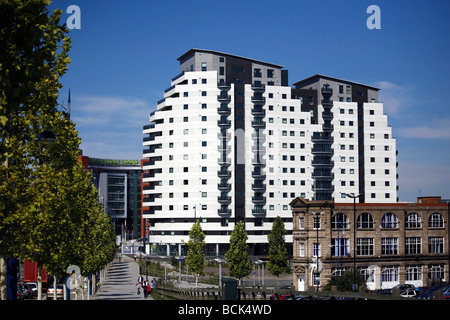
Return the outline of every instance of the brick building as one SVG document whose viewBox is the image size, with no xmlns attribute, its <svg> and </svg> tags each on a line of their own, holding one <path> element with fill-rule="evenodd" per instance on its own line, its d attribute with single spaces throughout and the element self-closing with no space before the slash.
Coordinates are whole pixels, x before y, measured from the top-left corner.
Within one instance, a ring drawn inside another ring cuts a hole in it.
<svg viewBox="0 0 450 320">
<path fill-rule="evenodd" d="M 449 218 L 450 204 L 441 201 L 441 197 L 420 197 L 416 203 L 358 203 L 354 204 L 344 203 L 334 203 L 330 201 L 311 201 L 298 197 L 290 203 L 293 211 L 293 283 L 297 290 L 302 291 L 312 287 L 323 288 L 333 276 L 338 276 L 355 268 L 366 278 L 368 290 L 391 288 L 398 284 L 412 284 L 417 287 L 443 282 L 449 282 L 450 265 L 449 242 Z"/>
</svg>

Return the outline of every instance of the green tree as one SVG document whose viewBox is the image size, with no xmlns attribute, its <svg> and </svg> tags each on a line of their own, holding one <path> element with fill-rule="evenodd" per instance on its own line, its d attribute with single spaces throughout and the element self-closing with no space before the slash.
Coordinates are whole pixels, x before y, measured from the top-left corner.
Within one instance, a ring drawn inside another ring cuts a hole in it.
<svg viewBox="0 0 450 320">
<path fill-rule="evenodd" d="M 336 286 L 338 291 L 344 292 L 347 291 L 353 291 L 353 284 L 354 282 L 353 271 L 348 271 L 343 274 L 344 275 L 333 277 L 331 279 L 324 288 L 324 290 L 329 291 L 331 290 L 331 286 Z M 356 283 L 358 286 L 358 288 L 363 288 L 363 290 L 366 286 L 366 282 L 363 276 L 357 271 L 355 277 Z"/>
<path fill-rule="evenodd" d="M 57 99 L 59 90 L 62 86 L 59 80 L 65 73 L 70 60 L 68 56 L 71 42 L 67 35 L 69 31 L 60 20 L 62 10 L 56 10 L 49 15 L 46 7 L 51 1 L 41 0 L 0 0 L 0 87 L 0 157 L 2 164 L 0 168 L 0 255 L 18 257 L 36 262 L 53 275 L 63 275 L 69 265 L 78 265 L 85 276 L 96 271 L 113 259 L 115 251 L 115 238 L 111 221 L 98 202 L 98 193 L 91 183 L 91 177 L 78 162 L 77 156 L 80 140 L 74 124 L 67 113 L 59 110 Z M 58 138 L 52 145 L 42 145 L 38 139 L 40 133 L 50 129 Z M 3 300 L 6 291 L 2 290 Z"/>
<path fill-rule="evenodd" d="M 198 280 L 199 276 L 203 273 L 204 265 L 204 253 L 203 249 L 205 244 L 205 236 L 201 227 L 199 220 L 198 219 L 193 226 L 189 233 L 189 237 L 187 258 L 186 262 L 190 271 L 195 275 L 196 279 L 196 288 L 198 285 Z"/>
<path fill-rule="evenodd" d="M 244 224 L 240 220 L 239 223 L 235 225 L 234 229 L 230 237 L 230 246 L 228 250 L 225 255 L 228 262 L 228 266 L 230 273 L 230 275 L 239 279 L 239 283 L 242 284 L 242 278 L 250 274 L 252 270 L 252 266 L 250 262 L 247 250 L 248 250 L 248 246 L 246 242 L 248 238 L 248 236 L 244 228 Z"/>
<path fill-rule="evenodd" d="M 42 157 L 35 153 L 41 151 L 36 142 L 37 135 L 44 130 L 42 119 L 47 115 L 54 115 L 57 111 L 58 90 L 62 87 L 58 79 L 66 72 L 69 61 L 68 54 L 70 47 L 70 41 L 67 35 L 68 29 L 60 23 L 61 10 L 56 10 L 49 16 L 47 9 L 48 1 L 0 0 L 0 66 L 0 157 L 1 161 L 0 172 L 0 256 L 11 256 L 25 245 L 20 237 L 23 226 L 21 215 L 28 210 L 34 211 L 36 207 L 33 203 L 35 194 L 29 191 L 29 187 L 36 183 L 36 177 L 33 173 L 36 164 L 42 163 Z M 2 299 L 5 299 L 4 281 L 2 280 Z M 1 269 L 1 276 L 4 276 L 5 269 Z"/>
<path fill-rule="evenodd" d="M 268 235 L 269 249 L 269 253 L 270 259 L 267 265 L 268 270 L 274 275 L 278 277 L 278 287 L 279 285 L 279 275 L 290 272 L 290 269 L 288 259 L 288 255 L 285 240 L 285 236 L 286 232 L 284 224 L 280 216 L 277 216 L 273 224 L 270 234 Z"/>
</svg>

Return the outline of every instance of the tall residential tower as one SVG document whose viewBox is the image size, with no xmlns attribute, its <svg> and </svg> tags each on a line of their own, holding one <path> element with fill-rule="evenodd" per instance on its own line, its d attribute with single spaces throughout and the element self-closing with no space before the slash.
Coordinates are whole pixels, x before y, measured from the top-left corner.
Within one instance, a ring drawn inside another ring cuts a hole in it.
<svg viewBox="0 0 450 320">
<path fill-rule="evenodd" d="M 150 123 L 144 126 L 143 217 L 149 224 L 149 242 L 151 252 L 163 255 L 186 255 L 188 235 L 194 221 L 199 218 L 206 236 L 207 252 L 211 255 L 222 255 L 228 248 L 229 236 L 237 221 L 243 221 L 249 237 L 248 242 L 252 255 L 264 255 L 268 253 L 267 236 L 277 215 L 283 219 L 287 230 L 286 242 L 292 244 L 292 216 L 289 203 L 298 196 L 313 200 L 333 200 L 337 202 L 353 202 L 346 194 L 362 194 L 359 202 L 396 202 L 396 148 L 382 103 L 378 103 L 378 88 L 319 75 L 295 83 L 295 89 L 288 86 L 288 73 L 282 66 L 215 51 L 192 49 L 180 57 L 180 74 L 173 78 L 170 86 L 157 104 L 157 110 L 150 115 Z"/>
</svg>

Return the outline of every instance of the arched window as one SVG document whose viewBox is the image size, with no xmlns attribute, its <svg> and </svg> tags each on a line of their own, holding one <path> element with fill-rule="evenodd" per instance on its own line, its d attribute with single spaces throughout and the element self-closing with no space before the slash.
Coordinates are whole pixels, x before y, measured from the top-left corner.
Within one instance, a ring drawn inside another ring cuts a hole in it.
<svg viewBox="0 0 450 320">
<path fill-rule="evenodd" d="M 430 217 L 428 221 L 428 227 L 431 228 L 444 228 L 444 220 L 443 216 L 439 213 L 433 213 Z"/>
<path fill-rule="evenodd" d="M 347 216 L 343 213 L 336 213 L 332 218 L 331 225 L 333 230 L 334 229 L 348 229 L 349 227 L 349 220 Z"/>
<path fill-rule="evenodd" d="M 387 229 L 398 228 L 399 225 L 397 216 L 395 214 L 391 213 L 386 213 L 383 217 L 381 221 L 381 228 Z"/>
<path fill-rule="evenodd" d="M 374 227 L 374 221 L 372 215 L 368 213 L 363 213 L 359 215 L 357 219 L 357 228 L 360 229 L 373 229 Z"/>
<path fill-rule="evenodd" d="M 409 213 L 406 218 L 405 227 L 408 229 L 413 229 L 422 228 L 422 221 L 420 215 L 419 215 L 416 213 Z"/>
</svg>

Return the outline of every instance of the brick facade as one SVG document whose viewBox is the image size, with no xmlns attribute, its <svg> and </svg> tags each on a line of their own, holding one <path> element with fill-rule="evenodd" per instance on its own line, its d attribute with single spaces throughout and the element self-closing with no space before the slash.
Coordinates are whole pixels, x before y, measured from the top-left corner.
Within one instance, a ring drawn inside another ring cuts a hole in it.
<svg viewBox="0 0 450 320">
<path fill-rule="evenodd" d="M 421 197 L 417 203 L 392 203 L 384 204 L 356 203 L 355 205 L 347 203 L 335 203 L 327 201 L 311 201 L 298 197 L 291 202 L 293 214 L 293 283 L 297 290 L 306 290 L 311 287 L 322 287 L 327 284 L 331 277 L 345 271 L 351 271 L 355 266 L 367 280 L 367 287 L 371 290 L 390 288 L 398 284 L 413 284 L 417 287 L 442 282 L 449 282 L 449 229 L 448 225 L 449 215 L 449 204 L 441 202 L 440 197 Z M 354 229 L 354 215 L 356 219 L 356 233 Z M 354 247 L 357 253 L 355 258 Z"/>
</svg>

